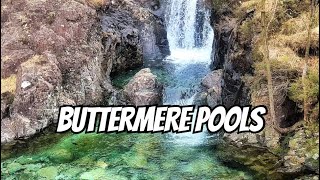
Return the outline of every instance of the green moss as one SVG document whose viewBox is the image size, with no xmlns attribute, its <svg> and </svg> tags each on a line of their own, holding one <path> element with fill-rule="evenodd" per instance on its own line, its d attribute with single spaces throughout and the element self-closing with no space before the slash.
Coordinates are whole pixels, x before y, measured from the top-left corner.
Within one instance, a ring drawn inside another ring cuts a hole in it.
<svg viewBox="0 0 320 180">
<path fill-rule="evenodd" d="M 218 148 L 215 152 L 217 153 L 220 160 L 228 164 L 240 164 L 244 165 L 244 167 L 249 169 L 254 172 L 255 172 L 255 177 L 259 179 L 262 178 L 266 177 L 270 177 L 270 179 L 281 179 L 283 175 L 276 170 L 277 167 L 275 165 L 279 162 L 280 158 L 277 156 L 267 151 L 253 147 L 243 147 L 239 148 L 231 145 L 223 144 L 218 146 Z"/>
<path fill-rule="evenodd" d="M 212 0 L 213 9 L 216 11 L 218 11 L 223 8 L 223 7 L 228 5 L 228 1 L 222 0 Z"/>
<path fill-rule="evenodd" d="M 254 36 L 254 29 L 256 28 L 253 28 L 253 21 L 244 21 L 241 25 L 238 30 L 239 34 L 240 38 L 239 36 L 240 40 L 239 41 L 243 43 L 244 42 L 248 41 L 251 42 L 251 41 Z"/>
</svg>

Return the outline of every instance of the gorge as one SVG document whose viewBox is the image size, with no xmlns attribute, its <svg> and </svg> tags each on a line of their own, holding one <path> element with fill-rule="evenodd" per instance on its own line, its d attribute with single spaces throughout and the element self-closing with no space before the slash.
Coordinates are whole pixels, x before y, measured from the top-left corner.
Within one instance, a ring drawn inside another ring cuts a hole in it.
<svg viewBox="0 0 320 180">
<path fill-rule="evenodd" d="M 53 133 L 57 123 L 57 108 L 64 105 L 110 106 L 141 105 L 205 105 L 212 108 L 221 104 L 229 108 L 235 105 L 267 105 L 264 83 L 261 79 L 260 87 L 251 81 L 262 77 L 256 64 L 261 55 L 255 42 L 260 33 L 253 30 L 258 25 L 259 3 L 253 0 L 242 2 L 231 0 L 224 1 L 190 0 L 132 0 L 104 1 L 82 0 L 33 1 L 21 0 L 11 1 L 5 0 L 1 8 L 2 39 L 1 48 L 5 52 L 1 57 L 2 82 L 8 84 L 5 91 L 1 91 L 1 177 L 7 179 L 185 179 L 314 179 L 319 173 L 319 168 L 316 164 L 319 160 L 319 138 L 314 131 L 314 127 L 296 131 L 285 135 L 279 135 L 267 124 L 266 130 L 256 134 L 210 133 L 205 130 L 200 133 L 148 133 L 74 134 L 69 132 L 62 134 Z M 282 118 L 278 122 L 285 127 L 289 127 L 297 121 L 294 116 L 299 117 L 299 106 L 286 95 L 277 108 L 277 115 Z M 298 12 L 306 11 L 290 4 L 292 1 L 283 3 Z M 316 54 L 318 46 L 314 44 L 312 52 Z M 285 75 L 294 76 L 300 72 L 290 72 Z M 281 95 L 276 94 L 276 99 L 283 99 Z M 280 50 L 274 50 L 275 55 Z"/>
</svg>

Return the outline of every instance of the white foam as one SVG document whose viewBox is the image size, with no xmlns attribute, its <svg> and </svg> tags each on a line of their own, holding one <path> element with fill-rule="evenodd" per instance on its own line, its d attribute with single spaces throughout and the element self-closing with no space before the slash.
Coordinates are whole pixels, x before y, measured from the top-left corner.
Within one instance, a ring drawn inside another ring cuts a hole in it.
<svg viewBox="0 0 320 180">
<path fill-rule="evenodd" d="M 185 65 L 186 64 L 191 64 L 200 63 L 209 64 L 211 61 L 211 47 L 210 49 L 202 48 L 196 48 L 192 49 L 171 49 L 171 55 L 166 58 L 166 60 L 170 61 L 175 64 Z"/>
</svg>

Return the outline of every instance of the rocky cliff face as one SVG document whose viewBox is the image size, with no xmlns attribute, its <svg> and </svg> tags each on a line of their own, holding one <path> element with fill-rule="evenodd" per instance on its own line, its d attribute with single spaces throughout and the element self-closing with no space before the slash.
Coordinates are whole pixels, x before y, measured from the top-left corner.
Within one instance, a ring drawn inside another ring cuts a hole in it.
<svg viewBox="0 0 320 180">
<path fill-rule="evenodd" d="M 221 89 L 220 96 L 215 98 L 228 107 L 235 105 L 264 105 L 268 106 L 269 102 L 266 83 L 263 66 L 262 70 L 258 62 L 261 62 L 261 56 L 259 40 L 261 30 L 259 18 L 259 7 L 254 1 L 242 2 L 232 0 L 224 2 L 217 0 L 213 4 L 212 24 L 215 30 L 216 40 L 215 44 L 216 50 L 214 55 L 215 59 L 212 65 L 214 71 L 210 74 L 216 74 L 222 71 L 220 78 L 223 84 L 216 83 L 212 85 L 213 89 Z M 310 178 L 319 173 L 319 167 L 314 164 L 315 161 L 319 161 L 317 149 L 319 142 L 318 132 L 307 126 L 301 128 L 286 134 L 281 134 L 269 125 L 270 117 L 266 117 L 267 125 L 264 131 L 258 134 L 245 133 L 239 134 L 224 134 L 224 138 L 226 145 L 221 148 L 221 159 L 227 163 L 240 163 L 261 174 L 260 178 L 268 176 L 271 179 L 278 179 L 295 178 L 305 174 L 311 174 Z M 272 65 L 274 77 L 274 81 L 277 124 L 282 128 L 293 129 L 291 126 L 301 119 L 301 112 L 298 107 L 297 103 L 293 102 L 288 95 L 288 82 L 300 76 L 298 68 L 287 69 L 281 66 L 280 68 Z M 283 40 L 276 39 L 269 41 L 276 44 L 270 45 L 270 56 L 275 59 L 272 63 L 277 63 L 277 56 L 281 60 L 283 50 L 285 57 L 291 57 L 293 54 L 286 54 L 289 50 L 280 48 L 275 42 Z M 280 28 L 282 22 L 287 20 L 278 18 L 276 27 Z M 225 151 L 228 146 L 231 152 L 236 146 L 237 152 L 231 154 Z M 213 100 L 209 93 L 207 97 L 208 104 Z M 280 31 L 277 28 L 269 30 L 273 33 Z M 303 141 L 307 141 L 311 144 L 306 145 Z M 307 131 L 310 135 L 304 135 Z M 295 56 L 290 60 L 294 61 Z M 279 7 L 280 9 L 289 7 Z M 289 22 L 294 20 L 289 18 Z M 262 167 L 258 164 L 264 164 Z M 300 9 L 296 11 L 304 11 Z M 313 152 L 308 152 L 308 149 Z"/>
<path fill-rule="evenodd" d="M 21 0 L 17 1 L 3 1 L 1 8 L 1 13 L 5 18 L 2 19 L 2 38 L 1 49 L 3 53 L 1 56 L 1 65 L 3 86 L 8 88 L 7 92 L 1 92 L 1 96 L 12 96 L 12 102 L 8 102 L 8 109 L 9 113 L 1 119 L 1 143 L 9 142 L 16 138 L 26 137 L 35 134 L 36 132 L 52 123 L 56 117 L 58 106 L 65 104 L 92 104 L 100 102 L 103 98 L 103 92 L 102 83 L 106 76 L 100 67 L 100 65 L 104 60 L 102 55 L 100 39 L 97 29 L 97 14 L 96 10 L 88 6 L 85 2 L 71 1 L 30 1 Z M 12 82 L 7 84 L 5 80 L 10 77 Z"/>
<path fill-rule="evenodd" d="M 1 5 L 1 59 L 1 143 L 7 143 L 19 138 L 25 138 L 33 135 L 54 122 L 57 118 L 58 107 L 62 105 L 96 105 L 104 103 L 114 89 L 110 84 L 110 74 L 121 72 L 143 65 L 143 55 L 148 56 L 149 50 L 144 47 L 147 42 L 140 34 L 150 23 L 155 27 L 161 27 L 161 36 L 153 31 L 146 33 L 155 37 L 151 45 L 159 49 L 161 55 L 160 45 L 165 43 L 165 34 L 161 20 L 157 20 L 150 10 L 143 8 L 142 2 L 125 0 L 113 2 L 109 1 L 74 0 L 38 1 L 19 0 L 15 1 L 5 0 Z"/>
</svg>

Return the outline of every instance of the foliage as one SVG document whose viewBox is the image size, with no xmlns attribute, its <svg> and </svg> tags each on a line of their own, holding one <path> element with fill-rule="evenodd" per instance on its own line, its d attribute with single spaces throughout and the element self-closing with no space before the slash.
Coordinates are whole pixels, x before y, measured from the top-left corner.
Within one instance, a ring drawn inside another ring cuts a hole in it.
<svg viewBox="0 0 320 180">
<path fill-rule="evenodd" d="M 307 30 L 290 35 L 280 35 L 276 38 L 280 41 L 294 50 L 294 51 L 299 52 L 299 50 L 301 50 L 305 51 L 307 40 Z M 317 27 L 312 30 L 311 41 L 311 49 L 315 49 L 319 47 L 319 27 Z"/>
<path fill-rule="evenodd" d="M 240 40 L 243 41 L 249 41 L 253 38 L 254 34 L 254 23 L 251 21 L 246 21 L 240 26 L 238 31 L 239 31 Z"/>
<path fill-rule="evenodd" d="M 311 104 L 315 104 L 318 102 L 319 92 L 319 66 L 315 65 L 317 67 L 312 67 L 314 68 L 310 69 L 306 79 L 307 91 L 307 97 L 310 105 Z M 293 83 L 291 85 L 289 89 L 289 97 L 296 102 L 298 102 L 300 105 L 303 101 L 304 97 L 302 83 L 302 79 L 300 78 Z"/>
</svg>

